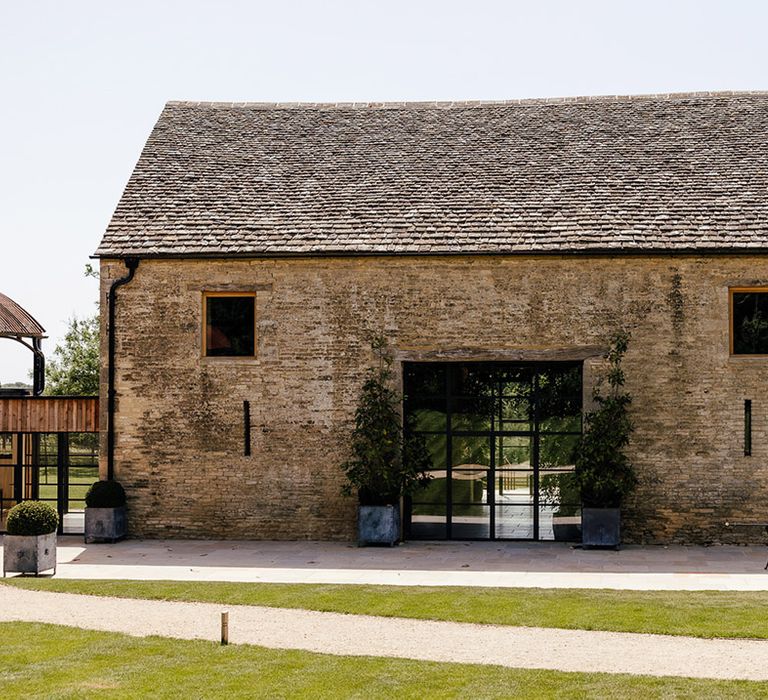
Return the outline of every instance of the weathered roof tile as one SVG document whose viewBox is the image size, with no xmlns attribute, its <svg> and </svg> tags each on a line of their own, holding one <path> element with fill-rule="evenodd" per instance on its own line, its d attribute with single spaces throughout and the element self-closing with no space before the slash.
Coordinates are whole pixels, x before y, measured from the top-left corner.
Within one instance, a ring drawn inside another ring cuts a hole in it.
<svg viewBox="0 0 768 700">
<path fill-rule="evenodd" d="M 413 254 L 569 252 L 609 250 L 708 251 L 768 248 L 768 93 L 706 93 L 645 96 L 464 103 L 282 104 L 168 103 L 157 122 L 97 251 L 98 256 L 158 255 L 177 256 L 271 256 L 305 254 Z"/>
</svg>

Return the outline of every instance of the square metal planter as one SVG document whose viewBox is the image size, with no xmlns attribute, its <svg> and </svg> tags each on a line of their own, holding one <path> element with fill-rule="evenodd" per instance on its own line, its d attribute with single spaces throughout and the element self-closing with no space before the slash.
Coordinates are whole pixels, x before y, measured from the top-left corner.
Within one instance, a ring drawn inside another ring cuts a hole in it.
<svg viewBox="0 0 768 700">
<path fill-rule="evenodd" d="M 581 525 L 582 535 L 582 545 L 586 548 L 611 548 L 618 549 L 621 542 L 620 523 L 620 508 L 588 508 L 584 507 L 582 511 L 582 521 Z"/>
<path fill-rule="evenodd" d="M 57 536 L 55 532 L 42 535 L 3 535 L 3 577 L 9 572 L 38 575 L 44 571 L 51 570 L 56 574 L 56 552 Z"/>
<path fill-rule="evenodd" d="M 400 510 L 399 505 L 390 505 L 386 506 L 358 506 L 358 544 L 362 546 L 370 544 L 384 544 L 392 546 L 400 540 Z"/>
<path fill-rule="evenodd" d="M 114 508 L 103 508 L 85 507 L 85 533 L 84 537 L 85 543 L 91 543 L 99 541 L 108 541 L 113 543 L 126 536 L 126 507 Z"/>
</svg>

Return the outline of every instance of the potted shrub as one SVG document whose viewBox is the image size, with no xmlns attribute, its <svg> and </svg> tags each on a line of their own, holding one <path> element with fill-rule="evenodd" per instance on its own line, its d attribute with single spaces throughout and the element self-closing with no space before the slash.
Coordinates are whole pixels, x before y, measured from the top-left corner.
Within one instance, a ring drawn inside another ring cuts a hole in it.
<svg viewBox="0 0 768 700">
<path fill-rule="evenodd" d="M 400 411 L 401 396 L 392 387 L 392 359 L 383 340 L 378 339 L 373 342 L 374 353 L 379 357 L 379 367 L 370 370 L 362 389 L 355 415 L 355 425 L 351 437 L 351 458 L 342 465 L 347 481 L 342 490 L 347 495 L 357 495 L 359 501 L 358 514 L 358 544 L 395 544 L 400 538 L 400 499 L 426 484 L 430 477 L 425 471 L 431 467 L 431 460 L 422 437 L 403 429 Z"/>
<path fill-rule="evenodd" d="M 23 501 L 9 510 L 6 522 L 6 532 L 3 539 L 4 554 L 3 559 L 3 577 L 7 572 L 30 573 L 37 575 L 43 571 L 52 570 L 56 573 L 56 532 L 59 520 L 57 512 L 50 504 L 37 501 Z"/>
<path fill-rule="evenodd" d="M 625 378 L 621 363 L 628 346 L 629 336 L 622 332 L 613 336 L 608 358 L 610 367 L 607 376 L 609 391 L 604 395 L 596 386 L 593 395 L 596 408 L 585 415 L 584 432 L 577 448 L 575 460 L 574 481 L 580 493 L 582 506 L 582 542 L 585 547 L 618 547 L 620 543 L 620 509 L 623 501 L 633 490 L 638 482 L 635 471 L 624 451 L 629 442 L 633 427 L 628 414 L 631 396 L 623 389 Z"/>
<path fill-rule="evenodd" d="M 111 480 L 93 482 L 86 495 L 85 522 L 85 542 L 90 543 L 100 541 L 107 541 L 114 542 L 126 536 L 126 495 L 121 483 Z"/>
</svg>

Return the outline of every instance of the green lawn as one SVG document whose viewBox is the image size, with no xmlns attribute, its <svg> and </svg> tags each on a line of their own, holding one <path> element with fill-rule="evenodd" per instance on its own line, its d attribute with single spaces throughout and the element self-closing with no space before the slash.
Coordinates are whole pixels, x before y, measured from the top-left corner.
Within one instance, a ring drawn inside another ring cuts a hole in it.
<svg viewBox="0 0 768 700">
<path fill-rule="evenodd" d="M 256 605 L 395 617 L 480 623 L 665 634 L 703 637 L 768 638 L 768 592 L 649 592 L 598 590 L 516 589 L 453 587 L 408 587 L 345 585 L 114 581 L 17 578 L 9 578 L 4 583 L 25 588 L 109 596 Z"/>
<path fill-rule="evenodd" d="M 513 698 L 666 698 L 768 698 L 768 684 L 739 681 L 719 681 L 509 669 L 499 667 L 441 663 L 367 657 L 339 657 L 299 651 L 272 650 L 253 646 L 221 646 L 211 642 L 145 638 L 30 623 L 1 623 L 0 628 L 0 685 L 4 699 L 39 697 L 48 699 L 81 698 L 341 698 Z"/>
</svg>

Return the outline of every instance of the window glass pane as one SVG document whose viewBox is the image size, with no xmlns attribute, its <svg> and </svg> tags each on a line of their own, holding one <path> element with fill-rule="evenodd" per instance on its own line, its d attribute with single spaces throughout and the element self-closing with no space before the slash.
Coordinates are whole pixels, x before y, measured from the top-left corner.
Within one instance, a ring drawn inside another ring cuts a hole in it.
<svg viewBox="0 0 768 700">
<path fill-rule="evenodd" d="M 561 368 L 557 367 L 549 367 L 541 371 L 538 379 L 537 414 L 540 430 L 545 431 L 577 432 L 581 431 L 582 379 L 580 367 Z"/>
<path fill-rule="evenodd" d="M 13 461 L 14 446 L 13 443 L 14 434 L 10 433 L 0 433 L 0 462 Z"/>
<path fill-rule="evenodd" d="M 253 356 L 255 331 L 254 326 L 254 296 L 243 297 L 227 296 L 220 297 L 210 296 L 206 298 L 206 354 L 210 356 Z"/>
<path fill-rule="evenodd" d="M 575 453 L 580 437 L 579 435 L 541 435 L 539 445 L 539 466 L 541 470 L 556 470 L 560 471 L 573 469 Z"/>
<path fill-rule="evenodd" d="M 497 504 L 533 504 L 533 485 L 534 481 L 533 472 L 529 470 L 500 470 L 495 473 L 495 487 L 496 485 L 495 498 Z"/>
<path fill-rule="evenodd" d="M 558 515 L 573 515 L 580 512 L 580 500 L 578 488 L 571 472 L 548 472 L 540 474 L 540 503 L 554 507 Z"/>
<path fill-rule="evenodd" d="M 522 436 L 500 436 L 496 438 L 496 469 L 517 468 L 529 469 L 531 466 L 531 438 Z"/>
<path fill-rule="evenodd" d="M 442 363 L 406 363 L 404 369 L 404 381 L 407 397 L 424 396 L 445 396 L 446 365 Z"/>
<path fill-rule="evenodd" d="M 530 397 L 532 388 L 532 383 L 534 371 L 533 367 L 527 366 L 521 366 L 517 367 L 508 367 L 497 371 L 498 393 L 503 396 L 511 396 Z"/>
<path fill-rule="evenodd" d="M 69 441 L 69 467 L 68 472 L 69 480 L 68 511 L 83 510 L 85 506 L 85 496 L 90 485 L 99 478 L 98 467 L 98 433 L 69 433 L 68 437 Z"/>
<path fill-rule="evenodd" d="M 445 539 L 447 536 L 446 522 L 447 522 L 445 505 L 438 505 L 414 503 L 412 505 L 410 519 L 410 537 L 414 539 Z"/>
<path fill-rule="evenodd" d="M 445 504 L 447 500 L 446 496 L 447 492 L 447 487 L 446 470 L 430 472 L 431 478 L 424 487 L 418 488 L 412 492 L 411 497 L 413 502 L 417 502 L 423 504 Z"/>
<path fill-rule="evenodd" d="M 568 508 L 547 505 L 539 508 L 539 539 L 576 542 L 581 541 L 581 507 Z"/>
<path fill-rule="evenodd" d="M 454 505 L 452 511 L 452 537 L 459 539 L 486 539 L 490 537 L 490 507 L 485 505 Z"/>
<path fill-rule="evenodd" d="M 25 473 L 36 480 L 37 499 L 51 502 L 55 505 L 58 498 L 58 436 L 54 433 L 39 434 L 39 441 L 37 449 L 37 465 L 29 469 L 25 469 Z M 26 493 L 25 497 L 32 498 L 34 491 Z"/>
<path fill-rule="evenodd" d="M 486 540 L 490 538 L 491 532 L 490 508 L 487 506 L 473 506 L 476 512 L 471 515 L 456 514 L 455 508 L 452 516 L 453 520 L 451 526 L 451 538 L 457 540 Z"/>
<path fill-rule="evenodd" d="M 533 508 L 530 506 L 518 505 L 504 505 L 495 507 L 495 523 L 496 537 L 503 539 L 531 539 L 534 537 L 533 516 Z"/>
<path fill-rule="evenodd" d="M 522 397 L 505 398 L 501 399 L 500 406 L 500 422 L 502 426 L 509 422 L 528 422 L 530 419 L 531 410 L 529 397 Z M 513 430 L 526 428 L 524 426 L 521 428 L 511 426 L 507 429 Z"/>
<path fill-rule="evenodd" d="M 452 474 L 451 487 L 454 506 L 457 504 L 477 504 L 486 503 L 487 476 L 488 472 L 482 469 L 471 470 L 465 469 L 459 470 L 453 469 Z"/>
<path fill-rule="evenodd" d="M 544 417 L 539 423 L 539 427 L 542 432 L 580 432 L 582 416 L 580 409 L 576 409 L 575 412 L 569 415 Z"/>
<path fill-rule="evenodd" d="M 768 354 L 768 292 L 750 292 L 746 293 L 733 293 L 733 348 L 734 354 Z"/>
<path fill-rule="evenodd" d="M 431 435 L 423 435 L 427 450 L 432 458 L 432 465 L 435 470 L 445 470 L 447 457 L 447 436 L 444 434 L 435 434 Z"/>
<path fill-rule="evenodd" d="M 454 431 L 488 432 L 491 428 L 491 418 L 494 402 L 490 397 L 475 397 L 471 398 L 451 398 L 451 426 Z"/>
<path fill-rule="evenodd" d="M 14 444 L 15 436 L 10 433 L 0 433 L 0 530 L 5 530 L 5 520 L 8 510 L 15 505 L 14 494 L 14 465 L 16 461 L 15 445 Z"/>
<path fill-rule="evenodd" d="M 447 419 L 445 406 L 446 402 L 444 398 L 434 397 L 423 398 L 419 397 L 413 398 L 408 397 L 406 401 L 406 412 L 411 423 L 409 427 L 412 430 L 422 432 L 432 432 L 445 431 L 447 426 Z"/>
<path fill-rule="evenodd" d="M 490 466 L 490 438 L 486 436 L 453 436 L 452 441 L 452 464 L 454 468 L 473 468 L 479 466 L 483 468 Z"/>
<path fill-rule="evenodd" d="M 494 392 L 494 374 L 492 368 L 483 363 L 467 363 L 454 366 L 452 374 L 451 394 L 455 396 L 476 397 L 491 397 Z"/>
</svg>

